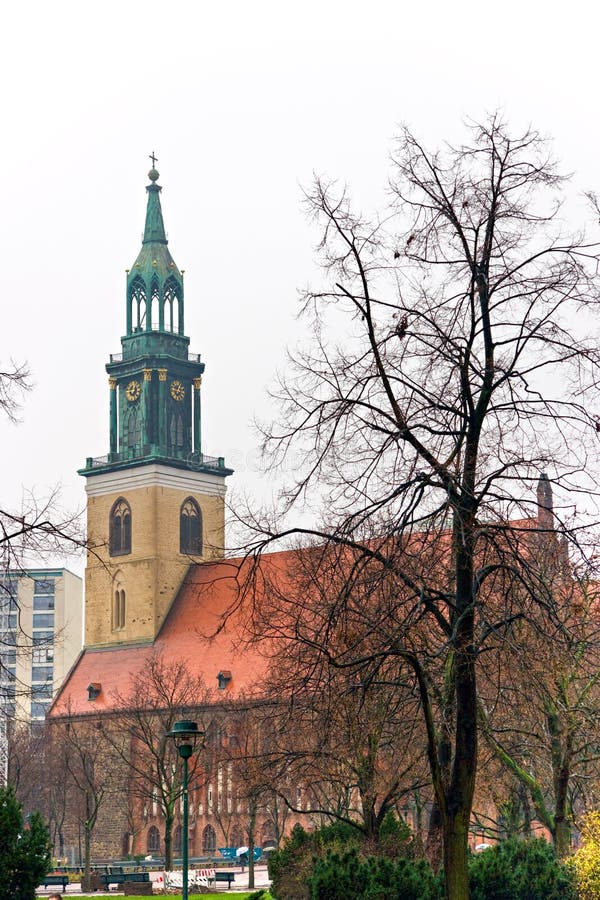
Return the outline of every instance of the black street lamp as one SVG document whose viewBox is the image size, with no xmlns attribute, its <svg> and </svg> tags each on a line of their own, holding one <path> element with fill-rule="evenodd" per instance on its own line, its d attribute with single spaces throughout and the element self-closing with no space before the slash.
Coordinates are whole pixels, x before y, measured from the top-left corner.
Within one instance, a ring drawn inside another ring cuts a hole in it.
<svg viewBox="0 0 600 900">
<path fill-rule="evenodd" d="M 167 732 L 166 736 L 174 739 L 179 755 L 182 759 L 184 767 L 183 788 L 183 829 L 182 840 L 183 862 L 182 895 L 182 900 L 188 900 L 188 823 L 189 819 L 188 800 L 188 762 L 194 751 L 198 739 L 203 740 L 204 732 L 200 731 L 196 722 L 184 720 L 174 723 L 171 731 Z"/>
</svg>

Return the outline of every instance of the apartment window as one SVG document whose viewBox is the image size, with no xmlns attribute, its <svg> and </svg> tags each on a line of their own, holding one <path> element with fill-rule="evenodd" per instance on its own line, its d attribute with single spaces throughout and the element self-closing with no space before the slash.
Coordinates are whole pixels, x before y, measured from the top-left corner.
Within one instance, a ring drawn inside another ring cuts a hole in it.
<svg viewBox="0 0 600 900">
<path fill-rule="evenodd" d="M 45 631 L 47 630 L 38 630 L 33 636 L 32 640 L 34 645 L 48 644 L 52 644 L 54 638 L 54 634 L 53 630 Z"/>
<path fill-rule="evenodd" d="M 15 579 L 6 579 L 1 581 L 0 582 L 0 601 L 6 601 L 13 602 L 16 600 L 18 591 L 18 581 Z"/>
<path fill-rule="evenodd" d="M 41 719 L 45 718 L 47 711 L 49 707 L 49 702 L 33 701 L 31 703 L 31 719 Z"/>
<path fill-rule="evenodd" d="M 43 681 L 41 682 L 51 681 L 53 677 L 53 666 L 32 666 L 32 681 L 37 682 Z"/>
<path fill-rule="evenodd" d="M 53 593 L 52 595 L 44 595 L 40 596 L 34 595 L 33 602 L 33 608 L 35 612 L 54 611 L 55 599 Z"/>
<path fill-rule="evenodd" d="M 34 582 L 34 595 L 45 595 L 54 594 L 54 590 L 55 584 L 53 579 L 36 579 Z"/>
<path fill-rule="evenodd" d="M 54 613 L 33 613 L 33 629 L 46 628 L 53 628 L 54 624 Z"/>
<path fill-rule="evenodd" d="M 32 685 L 31 691 L 32 701 L 38 701 L 51 700 L 53 692 L 53 686 L 51 682 L 40 685 Z"/>
<path fill-rule="evenodd" d="M 1 655 L 2 662 L 4 666 L 16 665 L 16 649 L 7 649 L 2 648 Z"/>
<path fill-rule="evenodd" d="M 54 655 L 54 651 L 52 647 L 34 647 L 32 654 L 32 660 L 33 664 L 42 665 L 53 661 Z"/>
</svg>

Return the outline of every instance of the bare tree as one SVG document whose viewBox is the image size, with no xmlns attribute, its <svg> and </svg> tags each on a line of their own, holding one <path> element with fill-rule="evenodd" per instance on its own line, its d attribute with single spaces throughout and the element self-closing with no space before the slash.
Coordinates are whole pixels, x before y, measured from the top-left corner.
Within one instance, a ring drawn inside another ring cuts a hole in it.
<svg viewBox="0 0 600 900">
<path fill-rule="evenodd" d="M 220 714 L 227 729 L 226 736 L 223 728 L 219 729 L 220 739 L 213 742 L 213 764 L 219 780 L 219 770 L 226 770 L 228 783 L 225 798 L 218 788 L 217 809 L 225 803 L 230 804 L 233 812 L 233 798 L 235 794 L 235 807 L 238 818 L 236 824 L 241 827 L 246 837 L 248 847 L 249 889 L 255 888 L 254 857 L 259 819 L 264 817 L 272 807 L 273 793 L 278 787 L 278 772 L 274 763 L 276 758 L 272 745 L 273 726 L 272 705 L 263 701 L 259 702 L 238 698 L 233 702 L 220 704 Z"/>
<path fill-rule="evenodd" d="M 524 533 L 531 533 L 531 501 L 540 472 L 548 471 L 550 483 L 583 495 L 593 488 L 600 426 L 594 413 L 600 358 L 590 319 L 599 303 L 598 246 L 581 234 L 567 235 L 560 198 L 564 182 L 537 132 L 513 135 L 498 115 L 480 125 L 472 125 L 467 143 L 432 154 L 406 129 L 394 150 L 390 210 L 373 220 L 353 213 L 347 193 L 320 178 L 305 198 L 310 212 L 323 229 L 319 247 L 327 281 L 325 288 L 306 292 L 303 310 L 313 323 L 312 344 L 294 354 L 278 394 L 284 413 L 280 423 L 266 430 L 265 445 L 275 467 L 290 453 L 306 461 L 285 495 L 285 507 L 271 523 L 248 515 L 257 553 L 291 536 L 328 545 L 319 577 L 327 580 L 335 551 L 346 582 L 320 609 L 309 602 L 298 605 L 292 632 L 319 649 L 331 665 L 375 679 L 383 663 L 394 656 L 410 671 L 420 698 L 431 778 L 442 830 L 447 900 L 468 898 L 467 841 L 477 769 L 478 661 L 489 637 L 501 633 L 521 611 L 516 606 L 516 584 L 537 596 L 523 549 Z M 378 617 L 355 600 L 355 586 L 378 577 L 388 582 L 391 601 Z M 320 501 L 324 513 L 315 527 L 297 527 L 291 518 L 294 509 Z M 330 649 L 331 622 L 352 624 L 352 640 Z M 262 635 L 279 636 L 275 613 L 254 613 Z"/>
<path fill-rule="evenodd" d="M 0 567 L 5 570 L 13 566 L 19 569 L 25 557 L 51 554 L 68 546 L 83 547 L 83 538 L 77 518 L 60 509 L 58 494 L 56 490 L 44 499 L 37 498 L 31 493 L 25 495 L 19 511 L 0 509 Z M 30 372 L 27 366 L 11 362 L 11 366 L 0 371 L 0 412 L 13 424 L 18 424 L 21 400 L 24 394 L 31 390 Z"/>
<path fill-rule="evenodd" d="M 101 720 L 96 717 L 78 717 L 68 713 L 51 724 L 51 737 L 55 753 L 62 753 L 69 778 L 70 786 L 69 794 L 70 798 L 69 808 L 74 810 L 84 835 L 84 869 L 82 885 L 89 890 L 91 865 L 91 849 L 93 834 L 100 811 L 113 795 L 118 796 L 125 788 L 123 781 L 119 781 L 119 771 L 115 769 L 111 748 L 103 737 Z"/>
<path fill-rule="evenodd" d="M 166 868 L 171 870 L 173 861 L 173 833 L 178 802 L 181 796 L 182 786 L 178 756 L 174 741 L 165 737 L 177 720 L 200 716 L 206 720 L 206 707 L 210 699 L 210 693 L 200 678 L 191 675 L 184 661 L 168 664 L 159 653 L 155 653 L 149 657 L 143 668 L 132 679 L 127 692 L 115 694 L 116 715 L 105 727 L 107 738 L 119 756 L 126 764 L 129 774 L 129 789 L 140 805 L 148 808 L 156 801 L 164 820 L 164 851 Z M 190 791 L 197 789 L 204 776 L 204 764 L 200 754 L 196 753 L 189 761 L 189 777 Z M 206 722 L 200 722 L 201 727 L 206 728 Z"/>
<path fill-rule="evenodd" d="M 37 811 L 47 823 L 55 856 L 62 856 L 64 851 L 64 828 L 71 785 L 71 780 L 67 766 L 67 758 L 60 742 L 53 740 L 52 727 L 45 723 L 32 726 L 28 723 L 12 723 L 9 736 L 9 765 L 8 780 L 26 815 Z"/>
<path fill-rule="evenodd" d="M 482 679 L 480 713 L 483 733 L 490 748 L 525 792 L 537 818 L 550 832 L 558 856 L 563 857 L 569 853 L 571 829 L 577 814 L 582 812 L 592 790 L 597 789 L 597 765 L 600 758 L 600 633 L 597 620 L 598 588 L 596 579 L 590 577 L 589 567 L 581 576 L 568 565 L 558 569 L 554 566 L 544 571 L 548 607 L 560 627 L 548 629 L 546 618 L 516 623 L 498 649 L 498 656 L 488 653 L 485 665 L 487 678 Z"/>
<path fill-rule="evenodd" d="M 404 665 L 391 657 L 373 677 L 332 668 L 319 647 L 299 637 L 287 607 L 303 605 L 308 618 L 307 598 L 310 598 L 313 625 L 332 595 L 344 588 L 348 572 L 333 566 L 326 581 L 314 576 L 313 567 L 324 564 L 320 551 L 299 553 L 283 594 L 274 579 L 267 593 L 282 633 L 272 652 L 266 692 L 274 701 L 269 713 L 271 717 L 271 770 L 279 769 L 294 788 L 283 794 L 293 812 L 309 812 L 320 821 L 342 820 L 362 833 L 367 843 L 377 847 L 380 827 L 387 813 L 429 781 L 425 759 L 425 744 L 418 698 Z M 378 616 L 389 603 L 388 585 L 377 579 L 374 584 L 363 584 L 360 603 Z M 348 620 L 339 627 L 330 621 L 328 639 L 328 653 L 339 653 L 348 644 Z M 358 602 L 359 585 L 355 584 L 355 596 Z"/>
</svg>

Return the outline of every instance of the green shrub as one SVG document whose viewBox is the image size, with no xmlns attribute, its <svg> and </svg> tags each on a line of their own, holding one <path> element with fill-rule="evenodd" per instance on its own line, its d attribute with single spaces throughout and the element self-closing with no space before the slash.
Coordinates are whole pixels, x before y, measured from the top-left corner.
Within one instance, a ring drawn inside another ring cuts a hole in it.
<svg viewBox="0 0 600 900">
<path fill-rule="evenodd" d="M 380 856 L 360 857 L 355 847 L 343 853 L 328 850 L 324 858 L 315 860 L 313 873 L 308 879 L 311 900 L 441 900 L 443 893 L 440 879 L 435 876 L 427 862 L 422 860 L 399 859 L 395 861 Z"/>
<path fill-rule="evenodd" d="M 327 849 L 345 850 L 354 846 L 358 847 L 362 842 L 362 836 L 356 829 L 346 823 L 336 822 L 309 833 L 297 824 L 279 850 L 271 854 L 268 863 L 269 876 L 272 881 L 272 893 L 279 900 L 308 900 L 310 893 L 308 885 L 308 879 L 313 870 L 315 859 L 321 857 Z"/>
<path fill-rule="evenodd" d="M 34 900 L 36 887 L 51 868 L 51 853 L 48 832 L 38 814 L 34 813 L 25 825 L 21 807 L 14 795 L 12 789 L 0 789 L 0 900 Z"/>
<path fill-rule="evenodd" d="M 413 855 L 413 835 L 408 825 L 396 816 L 391 809 L 385 816 L 380 827 L 379 838 L 379 849 L 385 855 L 392 858 L 405 857 Z"/>
<path fill-rule="evenodd" d="M 471 900 L 575 900 L 577 895 L 571 870 L 557 860 L 552 847 L 543 838 L 521 841 L 513 839 L 505 841 L 472 857 L 469 865 Z"/>
</svg>

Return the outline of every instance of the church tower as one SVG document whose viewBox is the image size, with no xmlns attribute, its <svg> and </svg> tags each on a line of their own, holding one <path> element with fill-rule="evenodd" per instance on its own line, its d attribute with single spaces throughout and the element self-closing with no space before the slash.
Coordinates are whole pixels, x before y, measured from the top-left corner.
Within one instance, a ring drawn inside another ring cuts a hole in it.
<svg viewBox="0 0 600 900">
<path fill-rule="evenodd" d="M 149 173 L 146 219 L 141 249 L 132 268 L 126 272 L 126 333 L 121 340 L 121 353 L 112 355 L 107 365 L 110 399 L 108 456 L 87 459 L 81 473 L 86 479 L 88 540 L 89 546 L 86 569 L 86 646 L 152 641 L 160 629 L 190 564 L 223 556 L 225 477 L 231 474 L 222 457 L 214 458 L 203 455 L 201 441 L 201 384 L 204 367 L 199 355 L 189 353 L 189 338 L 184 335 L 184 278 L 170 254 L 163 220 L 157 171 L 153 166 Z"/>
</svg>

